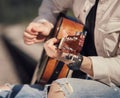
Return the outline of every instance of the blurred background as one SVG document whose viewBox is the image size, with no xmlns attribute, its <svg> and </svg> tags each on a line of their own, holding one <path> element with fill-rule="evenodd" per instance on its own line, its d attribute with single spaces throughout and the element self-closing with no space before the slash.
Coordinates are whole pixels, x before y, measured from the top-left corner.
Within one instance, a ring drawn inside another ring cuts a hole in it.
<svg viewBox="0 0 120 98">
<path fill-rule="evenodd" d="M 23 39 L 23 33 L 26 26 L 36 17 L 38 13 L 38 9 L 40 5 L 42 0 L 0 0 L 0 85 L 7 83 L 14 84 L 23 84 L 30 83 L 35 67 L 38 62 L 39 61 L 42 49 L 43 49 L 42 44 L 38 44 L 32 45 L 29 46 L 24 44 Z"/>
</svg>

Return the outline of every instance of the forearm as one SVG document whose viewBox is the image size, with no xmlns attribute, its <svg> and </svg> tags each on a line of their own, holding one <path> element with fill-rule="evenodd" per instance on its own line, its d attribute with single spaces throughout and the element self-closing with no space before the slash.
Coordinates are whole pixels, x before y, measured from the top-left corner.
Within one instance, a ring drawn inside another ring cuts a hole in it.
<svg viewBox="0 0 120 98">
<path fill-rule="evenodd" d="M 91 76 L 93 76 L 93 71 L 92 62 L 90 58 L 88 57 L 83 56 L 83 59 L 80 69 L 81 70 L 86 73 L 90 75 Z"/>
</svg>

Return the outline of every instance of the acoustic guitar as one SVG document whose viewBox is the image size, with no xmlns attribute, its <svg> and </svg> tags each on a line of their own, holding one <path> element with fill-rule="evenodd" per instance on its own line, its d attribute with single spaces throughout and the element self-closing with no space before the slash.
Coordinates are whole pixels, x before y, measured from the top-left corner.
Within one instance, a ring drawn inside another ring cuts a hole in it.
<svg viewBox="0 0 120 98">
<path fill-rule="evenodd" d="M 84 30 L 84 26 L 80 23 L 78 22 L 65 17 L 61 17 L 57 23 L 57 24 L 53 32 L 54 33 L 54 37 L 57 37 L 55 38 L 60 39 L 60 42 L 58 46 L 58 49 L 66 53 L 71 53 L 75 55 L 76 54 L 80 52 L 82 48 L 83 44 L 86 34 L 83 30 Z M 63 78 L 68 76 L 69 70 L 67 66 L 64 62 L 56 60 L 56 59 L 48 57 L 45 52 L 45 50 L 43 50 L 43 51 L 40 62 L 39 63 L 37 66 L 37 67 L 34 73 L 33 78 L 31 83 L 33 84 L 36 83 L 40 83 L 42 85 L 49 83 L 50 83 L 54 80 L 59 78 Z"/>
</svg>

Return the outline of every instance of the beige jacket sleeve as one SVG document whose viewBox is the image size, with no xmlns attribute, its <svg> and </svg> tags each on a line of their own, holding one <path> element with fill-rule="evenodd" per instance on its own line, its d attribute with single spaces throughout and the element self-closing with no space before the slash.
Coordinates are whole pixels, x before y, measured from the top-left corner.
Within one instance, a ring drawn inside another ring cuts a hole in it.
<svg viewBox="0 0 120 98">
<path fill-rule="evenodd" d="M 120 39 L 119 39 L 120 37 L 117 39 L 119 40 L 117 48 L 116 50 L 117 50 L 116 56 L 112 57 L 100 57 L 102 56 L 95 57 L 91 57 L 92 61 L 93 65 L 92 63 L 93 67 L 94 75 L 93 79 L 100 80 L 98 81 L 104 82 L 104 83 L 109 85 L 114 84 L 118 86 L 120 86 Z"/>
<path fill-rule="evenodd" d="M 42 20 L 46 20 L 52 23 L 53 25 L 55 23 L 57 15 L 61 12 L 70 8 L 71 6 L 72 8 L 72 0 L 64 0 L 66 1 L 62 0 L 43 0 L 41 5 L 39 9 L 39 13 L 38 17 L 33 20 L 38 22 Z"/>
</svg>

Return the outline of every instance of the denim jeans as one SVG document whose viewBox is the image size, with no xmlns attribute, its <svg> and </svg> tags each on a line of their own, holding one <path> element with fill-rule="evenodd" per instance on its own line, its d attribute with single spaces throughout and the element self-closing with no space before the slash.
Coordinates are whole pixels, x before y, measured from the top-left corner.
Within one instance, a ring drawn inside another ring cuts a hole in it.
<svg viewBox="0 0 120 98">
<path fill-rule="evenodd" d="M 62 78 L 64 79 L 59 79 L 54 82 L 56 82 L 60 85 L 61 89 L 60 89 L 63 93 L 64 91 L 65 98 L 120 98 L 120 88 L 119 88 L 115 86 L 111 86 L 111 87 L 99 82 L 92 80 L 87 80 L 71 78 Z M 1 91 L 0 94 L 0 98 L 48 98 L 46 97 L 47 91 L 46 93 L 47 86 L 44 87 L 44 89 L 39 85 L 16 85 L 9 91 Z M 66 83 L 67 85 L 68 83 L 70 88 L 68 88 L 66 87 Z"/>
</svg>

